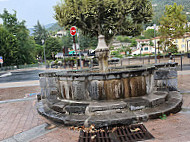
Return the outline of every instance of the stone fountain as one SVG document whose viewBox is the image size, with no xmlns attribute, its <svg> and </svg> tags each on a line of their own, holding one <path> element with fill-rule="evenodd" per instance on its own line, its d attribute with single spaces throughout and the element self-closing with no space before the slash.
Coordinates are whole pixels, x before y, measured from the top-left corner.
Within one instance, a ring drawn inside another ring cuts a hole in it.
<svg viewBox="0 0 190 142">
<path fill-rule="evenodd" d="M 66 125 L 71 125 L 78 126 L 83 125 L 87 126 L 94 124 L 97 128 L 106 126 L 130 124 L 145 121 L 149 119 L 156 118 L 164 114 L 168 115 L 171 113 L 176 113 L 181 110 L 182 101 L 182 97 L 177 90 L 177 78 L 176 63 L 155 64 L 155 65 L 124 66 L 120 67 L 108 68 L 108 59 L 109 49 L 105 43 L 104 36 L 100 35 L 97 49 L 96 50 L 96 55 L 99 60 L 99 70 L 95 69 L 88 70 L 68 71 L 62 71 L 46 72 L 38 74 L 40 78 L 41 94 L 38 98 L 37 107 L 39 113 L 47 118 L 57 122 L 63 123 Z"/>
</svg>

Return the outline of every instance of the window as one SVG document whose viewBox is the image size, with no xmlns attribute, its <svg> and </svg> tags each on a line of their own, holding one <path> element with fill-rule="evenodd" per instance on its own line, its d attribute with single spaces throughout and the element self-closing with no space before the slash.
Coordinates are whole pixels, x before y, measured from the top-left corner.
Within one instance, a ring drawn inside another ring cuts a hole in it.
<svg viewBox="0 0 190 142">
<path fill-rule="evenodd" d="M 178 43 L 178 42 L 177 38 L 175 42 Z"/>
<path fill-rule="evenodd" d="M 183 37 L 182 42 L 185 42 L 185 39 Z"/>
<path fill-rule="evenodd" d="M 147 51 L 148 49 L 148 47 L 145 47 L 144 50 Z"/>
<path fill-rule="evenodd" d="M 183 44 L 182 43 L 181 48 L 185 48 L 185 45 Z"/>
</svg>

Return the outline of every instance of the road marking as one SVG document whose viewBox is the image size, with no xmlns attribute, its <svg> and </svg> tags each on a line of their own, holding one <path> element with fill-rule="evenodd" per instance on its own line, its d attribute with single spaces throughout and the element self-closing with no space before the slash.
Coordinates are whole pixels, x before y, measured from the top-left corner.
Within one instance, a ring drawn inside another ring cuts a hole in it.
<svg viewBox="0 0 190 142">
<path fill-rule="evenodd" d="M 36 100 L 36 97 L 32 97 L 28 98 L 16 99 L 10 100 L 0 101 L 0 104 L 11 103 L 20 102 L 25 101 Z"/>
<path fill-rule="evenodd" d="M 44 123 L 44 124 L 37 126 L 31 129 L 18 134 L 6 139 L 0 142 L 28 142 L 46 134 L 53 131 L 57 129 L 58 128 L 54 128 L 50 130 L 46 129 L 46 127 L 50 126 L 46 123 Z"/>
</svg>

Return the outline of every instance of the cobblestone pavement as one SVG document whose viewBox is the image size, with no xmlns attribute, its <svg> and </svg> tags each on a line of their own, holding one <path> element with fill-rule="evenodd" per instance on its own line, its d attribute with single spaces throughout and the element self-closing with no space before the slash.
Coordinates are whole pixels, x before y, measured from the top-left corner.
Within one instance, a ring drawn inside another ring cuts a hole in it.
<svg viewBox="0 0 190 142">
<path fill-rule="evenodd" d="M 51 123 L 45 119 L 40 116 L 37 112 L 35 106 L 35 100 L 30 100 L 28 101 L 9 103 L 0 104 L 0 141 L 11 137 L 22 132 L 29 130 L 39 125 L 46 123 L 46 122 Z M 150 140 L 147 142 L 169 142 L 167 141 L 176 142 L 186 142 L 190 141 L 190 93 L 183 94 L 184 102 L 182 111 L 180 113 L 169 116 L 165 120 L 157 119 L 148 121 L 144 123 L 149 131 L 155 138 L 154 140 Z M 33 139 L 32 142 L 77 142 L 78 140 L 79 132 L 70 131 L 68 127 L 58 126 L 58 128 L 48 133 Z M 8 99 L 12 99 L 21 98 L 27 93 L 32 93 L 32 91 L 39 91 L 39 87 L 35 87 L 20 87 L 12 88 L 0 89 L 0 96 L 8 96 L 4 98 L 4 100 Z M 183 91 L 190 91 L 190 71 L 185 73 L 178 76 L 179 89 Z M 8 97 L 12 95 L 12 93 L 16 95 L 13 97 Z"/>
<path fill-rule="evenodd" d="M 26 101 L 22 102 L 10 103 L 0 104 L 0 140 L 2 140 L 10 137 L 14 135 L 30 129 L 43 123 L 44 123 L 43 119 L 39 116 L 34 106 L 35 105 L 35 101 L 34 100 L 32 101 Z"/>
<path fill-rule="evenodd" d="M 21 87 L 5 88 L 0 88 L 0 101 L 12 99 L 18 99 L 23 98 L 28 94 L 32 93 L 36 93 L 40 92 L 40 87 L 38 86 L 31 86 L 33 87 L 29 86 L 31 87 Z"/>
<path fill-rule="evenodd" d="M 155 138 L 155 140 L 150 140 L 146 142 L 190 142 L 190 98 L 190 93 L 181 94 L 183 95 L 183 103 L 182 110 L 181 112 L 167 117 L 166 120 L 157 119 L 146 122 L 144 124 L 148 130 Z M 190 71 L 185 71 L 178 76 L 178 86 L 181 91 L 190 91 Z"/>
</svg>

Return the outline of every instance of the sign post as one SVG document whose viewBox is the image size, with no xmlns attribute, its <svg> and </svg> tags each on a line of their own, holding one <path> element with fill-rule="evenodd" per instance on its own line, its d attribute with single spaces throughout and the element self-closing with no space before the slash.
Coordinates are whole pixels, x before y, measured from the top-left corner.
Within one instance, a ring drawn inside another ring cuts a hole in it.
<svg viewBox="0 0 190 142">
<path fill-rule="evenodd" d="M 3 65 L 3 58 L 4 57 L 0 56 L 0 60 L 1 68 Z"/>
<path fill-rule="evenodd" d="M 72 26 L 70 29 L 70 33 L 72 37 L 73 35 L 73 42 L 75 50 L 76 55 L 77 55 L 76 46 L 75 37 L 77 32 L 75 31 L 77 31 L 75 26 Z M 76 59 L 77 64 L 76 62 L 76 65 L 78 70 L 78 66 L 77 57 Z"/>
<path fill-rule="evenodd" d="M 80 67 L 82 70 L 82 64 L 81 57 L 81 53 L 79 41 L 79 31 L 77 34 L 78 39 L 78 43 L 80 54 L 79 52 L 80 60 Z"/>
</svg>

